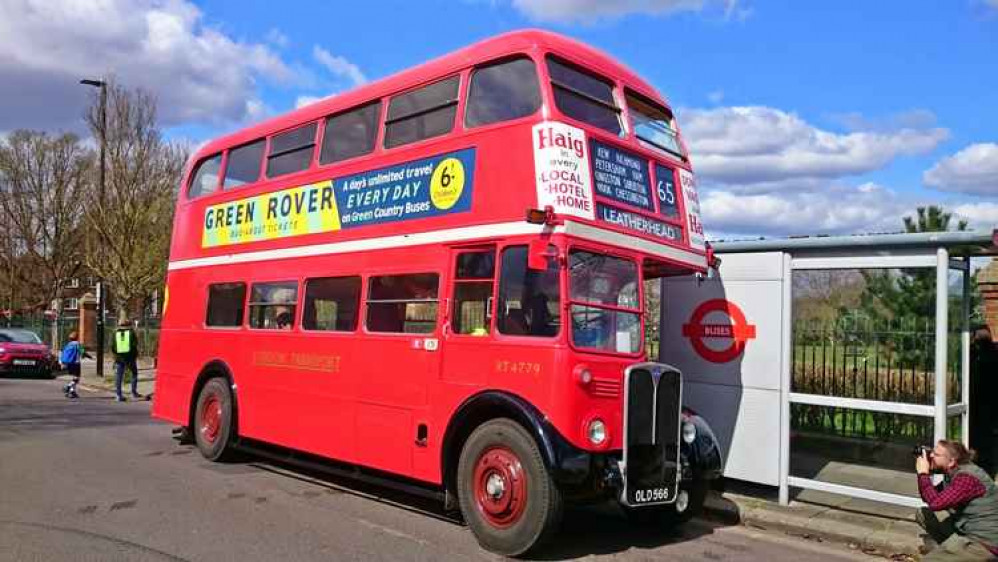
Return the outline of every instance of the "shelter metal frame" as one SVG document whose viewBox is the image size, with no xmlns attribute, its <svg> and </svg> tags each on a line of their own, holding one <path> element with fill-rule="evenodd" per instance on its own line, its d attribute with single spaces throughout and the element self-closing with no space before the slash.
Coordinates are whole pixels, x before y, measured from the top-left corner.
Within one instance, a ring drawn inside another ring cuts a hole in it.
<svg viewBox="0 0 998 562">
<path fill-rule="evenodd" d="M 866 411 L 929 417 L 934 419 L 934 440 L 945 439 L 948 418 L 961 416 L 961 438 L 966 444 L 969 434 L 970 256 L 996 255 L 998 232 L 959 232 L 896 234 L 721 242 L 712 245 L 718 255 L 736 253 L 781 252 L 783 257 L 783 280 L 781 334 L 782 339 L 780 440 L 779 463 L 779 502 L 784 505 L 789 503 L 791 487 L 814 490 L 910 507 L 922 506 L 919 498 L 790 475 L 790 458 L 791 404 L 841 407 Z M 858 269 L 890 269 L 895 268 L 936 268 L 934 394 L 932 405 L 912 404 L 791 392 L 793 328 L 792 277 L 795 271 Z M 962 275 L 962 311 L 960 369 L 961 401 L 948 405 L 947 380 L 949 274 L 954 269 Z M 962 257 L 952 260 L 951 253 Z"/>
</svg>

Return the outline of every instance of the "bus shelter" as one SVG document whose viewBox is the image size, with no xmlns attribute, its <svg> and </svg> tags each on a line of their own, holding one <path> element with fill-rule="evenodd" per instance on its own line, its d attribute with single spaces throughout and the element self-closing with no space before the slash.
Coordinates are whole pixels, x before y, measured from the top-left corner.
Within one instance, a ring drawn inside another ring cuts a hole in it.
<svg viewBox="0 0 998 562">
<path fill-rule="evenodd" d="M 974 231 L 801 238 L 714 243 L 721 264 L 706 278 L 669 278 L 662 280 L 660 361 L 678 366 L 685 375 L 684 401 L 711 421 L 724 448 L 727 477 L 778 487 L 780 503 L 789 503 L 791 488 L 817 491 L 910 507 L 921 506 L 913 476 L 912 448 L 947 438 L 968 442 L 971 396 L 969 372 L 973 258 L 997 254 L 998 232 Z"/>
</svg>

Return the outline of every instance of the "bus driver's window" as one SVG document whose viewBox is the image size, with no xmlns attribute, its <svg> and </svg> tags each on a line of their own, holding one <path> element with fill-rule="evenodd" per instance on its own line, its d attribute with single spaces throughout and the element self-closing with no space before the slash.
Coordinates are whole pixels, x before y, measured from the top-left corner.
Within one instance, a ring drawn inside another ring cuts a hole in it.
<svg viewBox="0 0 998 562">
<path fill-rule="evenodd" d="M 527 267 L 528 246 L 515 246 L 504 249 L 502 253 L 497 322 L 498 331 L 502 334 L 551 337 L 558 335 L 560 322 L 560 298 L 559 271 L 556 259 L 549 257 L 547 270 L 532 270 Z"/>
</svg>

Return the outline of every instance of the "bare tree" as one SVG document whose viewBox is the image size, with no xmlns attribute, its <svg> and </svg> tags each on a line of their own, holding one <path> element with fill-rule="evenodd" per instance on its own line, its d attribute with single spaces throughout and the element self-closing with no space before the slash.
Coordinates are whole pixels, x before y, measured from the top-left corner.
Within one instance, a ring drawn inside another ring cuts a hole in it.
<svg viewBox="0 0 998 562">
<path fill-rule="evenodd" d="M 151 95 L 141 90 L 130 90 L 112 82 L 107 85 L 107 131 L 101 131 L 102 122 L 99 102 L 96 96 L 85 117 L 96 139 L 105 138 L 107 163 L 105 191 L 102 198 L 96 187 L 89 197 L 94 203 L 89 222 L 91 235 L 88 239 L 86 261 L 89 268 L 110 283 L 118 315 L 136 314 L 164 284 L 176 191 L 187 155 L 186 148 L 164 141 L 156 122 L 156 101 Z"/>
<path fill-rule="evenodd" d="M 84 217 L 88 175 L 92 154 L 74 134 L 51 136 L 43 132 L 19 130 L 0 143 L 0 215 L 6 225 L 6 242 L 3 249 L 11 289 L 10 300 L 14 306 L 14 287 L 19 286 L 24 305 L 34 308 L 47 308 L 52 301 L 60 298 L 67 281 L 79 273 L 83 258 Z"/>
</svg>

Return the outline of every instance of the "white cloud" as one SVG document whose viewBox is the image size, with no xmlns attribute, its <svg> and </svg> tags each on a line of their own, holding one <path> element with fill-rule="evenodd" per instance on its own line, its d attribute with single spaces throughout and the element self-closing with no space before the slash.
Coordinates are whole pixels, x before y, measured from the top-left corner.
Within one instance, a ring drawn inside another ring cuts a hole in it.
<svg viewBox="0 0 998 562">
<path fill-rule="evenodd" d="M 710 102 L 714 104 L 720 104 L 724 98 L 724 94 L 723 90 L 716 90 L 709 93 L 707 97 Z"/>
<path fill-rule="evenodd" d="M 603 19 L 612 19 L 632 14 L 639 14 L 656 16 L 682 12 L 698 12 L 712 6 L 721 7 L 726 18 L 745 19 L 750 14 L 749 10 L 738 8 L 738 0 L 617 0 L 613 1 L 603 0 L 512 0 L 512 6 L 534 21 L 577 23 L 589 23 Z"/>
<path fill-rule="evenodd" d="M 301 95 L 296 98 L 295 105 L 296 109 L 312 104 L 332 96 L 319 96 Z"/>
<path fill-rule="evenodd" d="M 923 180 L 926 185 L 940 190 L 979 195 L 998 196 L 998 144 L 992 143 L 972 144 L 953 155 L 942 159 L 923 174 Z"/>
<path fill-rule="evenodd" d="M 985 230 L 998 228 L 998 203 L 990 202 L 980 202 L 976 203 L 966 203 L 953 206 L 952 209 L 953 213 L 968 220 L 971 228 L 985 229 Z"/>
<path fill-rule="evenodd" d="M 195 122 L 225 123 L 245 119 L 260 82 L 285 83 L 295 80 L 295 72 L 264 44 L 239 41 L 204 23 L 200 10 L 188 0 L 108 0 L 85 2 L 70 0 L 6 0 L 0 3 L 0 72 L 5 78 L 0 84 L 0 129 L 30 128 L 78 128 L 89 91 L 78 85 L 79 78 L 113 76 L 128 87 L 141 87 L 153 93 L 159 101 L 160 117 L 165 125 Z"/>
<path fill-rule="evenodd" d="M 913 203 L 904 200 L 894 192 L 872 183 L 856 186 L 827 186 L 822 190 L 772 194 L 744 194 L 720 189 L 707 192 L 702 199 L 703 219 L 712 239 L 727 237 L 729 233 L 748 235 L 782 236 L 808 234 L 843 234 L 865 232 L 898 231 L 902 225 L 900 217 L 914 209 Z"/>
<path fill-rule="evenodd" d="M 328 51 L 317 45 L 313 47 L 313 55 L 316 61 L 318 62 L 337 78 L 347 79 L 351 84 L 351 86 L 357 86 L 365 83 L 367 79 L 358 66 L 341 56 L 333 55 Z"/>
<path fill-rule="evenodd" d="M 791 185 L 797 180 L 831 179 L 865 173 L 882 168 L 898 156 L 923 154 L 932 150 L 948 137 L 948 130 L 941 128 L 904 128 L 892 131 L 836 133 L 817 128 L 794 114 L 770 107 L 750 106 L 684 111 L 682 115 L 683 130 L 691 149 L 691 157 L 698 172 L 707 180 L 730 185 L 787 182 Z"/>
<path fill-rule="evenodd" d="M 285 34 L 276 28 L 272 28 L 265 34 L 265 40 L 277 47 L 282 48 L 286 48 L 290 43 L 289 39 L 286 34 Z"/>
</svg>

